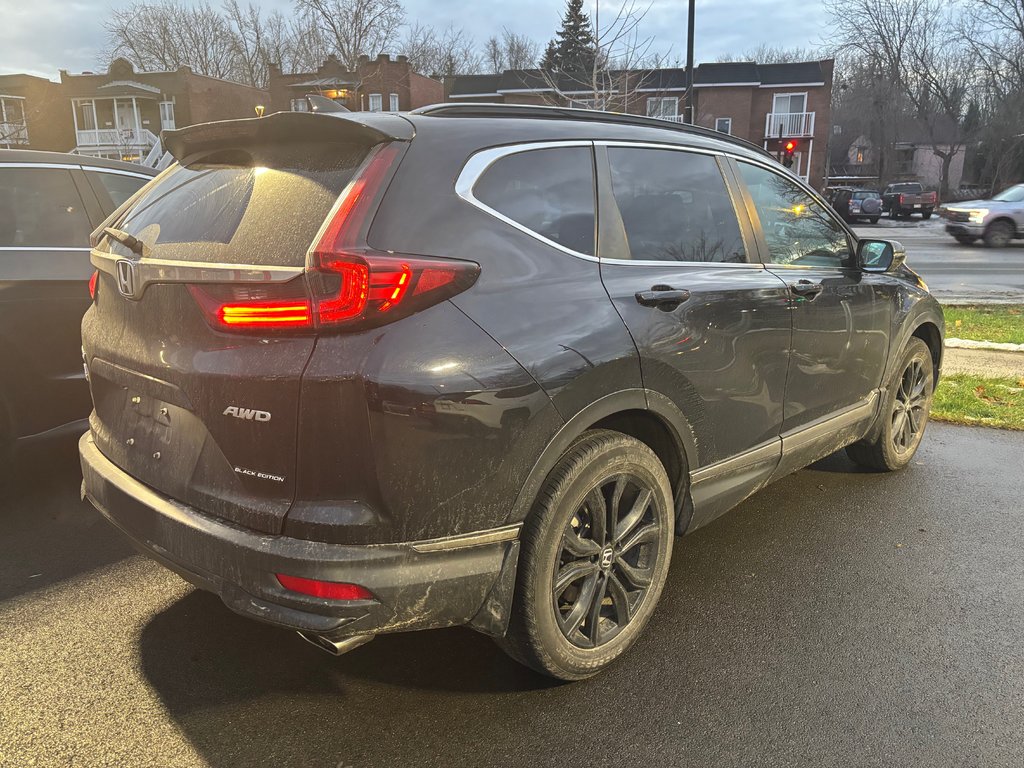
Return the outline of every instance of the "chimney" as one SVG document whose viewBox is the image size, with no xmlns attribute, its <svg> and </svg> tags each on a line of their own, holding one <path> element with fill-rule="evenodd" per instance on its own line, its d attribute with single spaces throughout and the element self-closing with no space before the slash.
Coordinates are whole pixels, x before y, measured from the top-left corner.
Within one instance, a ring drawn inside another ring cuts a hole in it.
<svg viewBox="0 0 1024 768">
<path fill-rule="evenodd" d="M 376 57 L 376 62 L 381 63 L 390 63 L 390 58 L 389 54 L 385 53 L 381 53 Z"/>
<path fill-rule="evenodd" d="M 397 63 L 401 63 L 403 64 L 408 63 L 408 57 L 405 55 L 399 55 L 395 58 Z"/>
</svg>

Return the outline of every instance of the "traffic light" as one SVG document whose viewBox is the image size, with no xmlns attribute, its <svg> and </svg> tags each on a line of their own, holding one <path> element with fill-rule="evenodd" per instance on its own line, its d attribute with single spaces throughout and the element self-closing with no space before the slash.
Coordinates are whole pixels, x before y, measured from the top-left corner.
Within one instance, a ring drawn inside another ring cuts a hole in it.
<svg viewBox="0 0 1024 768">
<path fill-rule="evenodd" d="M 784 166 L 788 168 L 792 167 L 794 164 L 794 155 L 797 148 L 797 143 L 792 140 L 788 140 L 784 146 L 784 152 L 782 161 Z"/>
</svg>

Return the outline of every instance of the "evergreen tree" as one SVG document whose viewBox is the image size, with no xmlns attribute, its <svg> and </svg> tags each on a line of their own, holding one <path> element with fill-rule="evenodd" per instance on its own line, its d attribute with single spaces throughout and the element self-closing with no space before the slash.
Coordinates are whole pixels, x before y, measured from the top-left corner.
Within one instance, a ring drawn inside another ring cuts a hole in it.
<svg viewBox="0 0 1024 768">
<path fill-rule="evenodd" d="M 548 44 L 540 63 L 541 69 L 548 71 L 557 71 L 559 68 L 559 63 L 558 48 L 555 40 L 551 39 Z"/>
<path fill-rule="evenodd" d="M 597 54 L 597 47 L 589 16 L 583 9 L 583 0 L 567 0 L 567 8 L 556 37 L 557 66 L 560 70 L 572 72 L 586 72 L 592 70 Z"/>
</svg>

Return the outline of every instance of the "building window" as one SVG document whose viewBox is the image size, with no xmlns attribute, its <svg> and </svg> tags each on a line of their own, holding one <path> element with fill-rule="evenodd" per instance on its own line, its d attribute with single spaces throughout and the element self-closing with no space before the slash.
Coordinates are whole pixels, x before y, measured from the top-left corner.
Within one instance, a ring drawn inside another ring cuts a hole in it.
<svg viewBox="0 0 1024 768">
<path fill-rule="evenodd" d="M 774 97 L 773 112 L 777 114 L 800 114 L 805 112 L 807 95 L 804 93 L 797 93 L 795 94 L 776 94 Z"/>
<path fill-rule="evenodd" d="M 716 131 L 726 134 L 731 134 L 731 118 L 727 117 L 721 117 L 716 119 L 715 127 Z"/>
<path fill-rule="evenodd" d="M 9 146 L 15 144 L 28 144 L 28 139 L 24 107 L 24 101 L 23 97 L 5 96 L 0 96 L 0 146 Z"/>
<path fill-rule="evenodd" d="M 382 101 L 382 94 L 378 93 L 371 93 L 369 96 L 369 112 L 380 112 L 383 110 Z"/>
<path fill-rule="evenodd" d="M 308 112 L 308 101 L 304 98 L 295 98 L 290 101 L 291 111 L 296 112 Z"/>
<path fill-rule="evenodd" d="M 678 117 L 678 97 L 653 97 L 647 99 L 647 116 L 665 119 L 673 119 Z"/>
<path fill-rule="evenodd" d="M 398 112 L 400 108 L 399 107 L 399 95 L 396 93 L 390 93 L 390 103 L 389 108 L 391 112 Z"/>
<path fill-rule="evenodd" d="M 161 130 L 175 130 L 174 101 L 165 101 L 160 103 L 159 107 L 160 111 Z"/>
<path fill-rule="evenodd" d="M 94 103 L 90 100 L 76 101 L 75 105 L 77 125 L 77 130 L 94 130 L 97 128 L 96 115 Z"/>
</svg>

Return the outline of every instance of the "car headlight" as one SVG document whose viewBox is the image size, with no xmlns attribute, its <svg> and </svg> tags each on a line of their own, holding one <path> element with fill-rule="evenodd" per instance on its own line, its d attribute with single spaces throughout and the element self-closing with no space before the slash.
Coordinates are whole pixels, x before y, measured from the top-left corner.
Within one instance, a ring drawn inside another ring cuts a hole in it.
<svg viewBox="0 0 1024 768">
<path fill-rule="evenodd" d="M 969 223 L 982 224 L 989 213 L 989 209 L 974 209 L 969 211 Z"/>
</svg>

